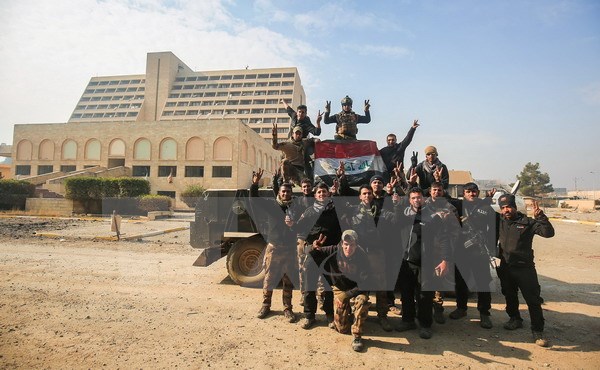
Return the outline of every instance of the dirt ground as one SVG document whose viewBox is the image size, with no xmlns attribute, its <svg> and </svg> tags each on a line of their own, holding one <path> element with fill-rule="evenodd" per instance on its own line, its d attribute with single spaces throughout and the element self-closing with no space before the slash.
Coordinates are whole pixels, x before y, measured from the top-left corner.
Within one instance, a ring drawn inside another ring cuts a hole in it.
<svg viewBox="0 0 600 370">
<path fill-rule="evenodd" d="M 236 287 L 228 277 L 223 259 L 206 268 L 191 266 L 200 252 L 181 242 L 189 230 L 136 242 L 46 239 L 33 236 L 33 229 L 54 230 L 79 227 L 87 221 L 26 221 L 2 218 L 0 224 L 0 368 L 246 368 L 251 369 L 274 368 L 505 368 L 599 369 L 600 363 L 600 226 L 554 221 L 557 234 L 553 239 L 536 238 L 534 242 L 538 272 L 545 301 L 546 333 L 552 345 L 549 349 L 532 344 L 526 305 L 521 306 L 526 328 L 511 332 L 504 330 L 501 325 L 506 319 L 502 294 L 493 293 L 492 330 L 479 328 L 475 306 L 471 301 L 467 318 L 433 326 L 433 339 L 421 340 L 417 331 L 387 333 L 381 330 L 372 311 L 365 329 L 365 351 L 357 354 L 350 349 L 351 337 L 328 329 L 322 314 L 318 315 L 319 325 L 309 331 L 283 321 L 279 290 L 275 291 L 274 314 L 264 320 L 255 319 L 261 300 L 261 290 Z M 554 217 L 600 221 L 597 213 L 581 215 L 555 209 Z M 453 299 L 446 299 L 446 314 L 454 308 Z M 300 311 L 299 294 L 294 294 L 295 312 Z M 399 322 L 399 317 L 391 316 L 393 324 Z"/>
</svg>

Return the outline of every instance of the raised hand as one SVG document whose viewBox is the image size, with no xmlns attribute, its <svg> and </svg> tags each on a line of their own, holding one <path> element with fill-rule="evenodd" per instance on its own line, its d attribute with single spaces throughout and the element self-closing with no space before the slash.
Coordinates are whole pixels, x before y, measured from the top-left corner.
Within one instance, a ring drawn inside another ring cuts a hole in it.
<svg viewBox="0 0 600 370">
<path fill-rule="evenodd" d="M 415 129 L 421 125 L 418 123 L 418 119 L 416 119 L 413 121 L 412 128 L 416 128 Z"/>
<path fill-rule="evenodd" d="M 264 173 L 264 169 L 259 168 L 257 172 L 255 171 L 253 171 L 252 176 L 252 183 L 254 184 L 258 184 Z"/>
<path fill-rule="evenodd" d="M 344 176 L 345 176 L 345 165 L 343 161 L 340 161 L 339 167 L 336 170 L 336 175 L 339 179 L 340 178 Z"/>
<path fill-rule="evenodd" d="M 409 179 L 409 183 L 414 184 L 412 185 L 416 184 L 418 177 L 417 173 L 415 168 L 414 167 L 411 171 Z"/>
<path fill-rule="evenodd" d="M 331 110 L 331 101 L 326 101 L 325 110 L 325 112 L 329 113 Z"/>
<path fill-rule="evenodd" d="M 411 157 L 411 165 L 414 169 L 418 164 L 418 152 L 414 151 Z"/>
<path fill-rule="evenodd" d="M 316 122 L 318 128 L 323 117 L 323 114 L 319 109 L 317 118 Z"/>
<path fill-rule="evenodd" d="M 370 105 L 369 100 L 365 100 L 364 103 L 364 110 L 365 112 L 369 111 L 370 107 Z"/>
<path fill-rule="evenodd" d="M 277 135 L 277 126 L 274 122 L 273 124 L 272 131 L 272 136 L 276 137 Z"/>
<path fill-rule="evenodd" d="M 433 174 L 435 181 L 440 182 L 441 182 L 441 177 L 443 168 L 441 167 L 439 167 L 434 170 Z"/>
<path fill-rule="evenodd" d="M 319 234 L 319 238 L 315 240 L 314 240 L 312 245 L 313 249 L 319 250 L 324 244 L 327 238 L 325 235 L 321 234 Z"/>
<path fill-rule="evenodd" d="M 492 188 L 491 190 L 486 191 L 486 192 L 485 196 L 488 197 L 493 197 L 497 190 L 496 188 Z"/>
<path fill-rule="evenodd" d="M 539 203 L 535 200 L 533 200 L 532 203 L 532 208 L 534 216 L 535 217 L 537 217 L 543 215 L 544 213 L 539 207 Z"/>
<path fill-rule="evenodd" d="M 386 185 L 386 192 L 389 194 L 393 194 L 394 192 L 395 187 L 398 181 L 398 179 L 396 178 L 392 178 L 390 182 Z"/>
</svg>

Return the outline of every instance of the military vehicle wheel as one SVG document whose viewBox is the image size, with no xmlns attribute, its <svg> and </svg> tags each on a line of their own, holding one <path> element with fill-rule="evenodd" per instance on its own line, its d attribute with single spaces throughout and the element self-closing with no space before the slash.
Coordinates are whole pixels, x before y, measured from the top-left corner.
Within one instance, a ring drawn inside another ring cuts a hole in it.
<svg viewBox="0 0 600 370">
<path fill-rule="evenodd" d="M 262 286 L 265 273 L 263 267 L 263 260 L 266 243 L 261 237 L 255 237 L 251 238 L 238 240 L 230 249 L 227 256 L 227 268 L 229 275 L 234 282 L 242 286 L 248 286 L 257 287 Z"/>
</svg>

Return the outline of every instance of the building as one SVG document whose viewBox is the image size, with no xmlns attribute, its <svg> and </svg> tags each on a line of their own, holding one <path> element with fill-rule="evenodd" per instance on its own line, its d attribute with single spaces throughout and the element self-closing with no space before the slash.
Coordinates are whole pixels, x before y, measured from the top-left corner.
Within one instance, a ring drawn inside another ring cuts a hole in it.
<svg viewBox="0 0 600 370">
<path fill-rule="evenodd" d="M 145 75 L 136 75 L 93 77 L 85 89 L 68 122 L 132 122 L 163 121 L 239 119 L 270 142 L 273 123 L 278 125 L 278 138 L 286 140 L 290 123 L 290 119 L 280 101 L 282 98 L 294 107 L 306 103 L 306 96 L 296 67 L 284 68 L 252 69 L 195 72 L 170 52 L 148 53 Z"/>
<path fill-rule="evenodd" d="M 194 72 L 170 52 L 148 53 L 146 75 L 92 77 L 68 122 L 56 124 L 18 124 L 14 126 L 12 153 L 12 172 L 14 177 L 28 180 L 60 194 L 64 192 L 63 183 L 65 178 L 76 175 L 145 177 L 150 181 L 153 194 L 164 194 L 177 198 L 179 207 L 183 205 L 178 196 L 189 184 L 199 184 L 206 188 L 236 188 L 249 186 L 252 171 L 260 167 L 272 174 L 279 162 L 280 153 L 271 148 L 271 130 L 274 123 L 281 125 L 278 129 L 278 140 L 286 140 L 290 120 L 280 100 L 285 99 L 292 107 L 305 102 L 305 95 L 296 68 L 250 69 L 222 71 Z"/>
</svg>

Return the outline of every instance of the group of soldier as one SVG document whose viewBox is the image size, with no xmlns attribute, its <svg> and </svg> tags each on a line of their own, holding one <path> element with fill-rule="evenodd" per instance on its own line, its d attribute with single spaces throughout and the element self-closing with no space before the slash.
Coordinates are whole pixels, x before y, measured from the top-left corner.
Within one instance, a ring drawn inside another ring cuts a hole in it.
<svg viewBox="0 0 600 370">
<path fill-rule="evenodd" d="M 470 292 L 476 292 L 481 328 L 493 328 L 490 315 L 493 284 L 491 268 L 497 271 L 509 318 L 503 327 L 510 331 L 524 326 L 519 311 L 518 290 L 522 293 L 529 310 L 534 341 L 541 346 L 549 345 L 543 335 L 544 323 L 540 290 L 532 250 L 532 236 L 553 237 L 554 229 L 538 205 L 533 203 L 533 219 L 518 211 L 514 195 L 505 193 L 498 198 L 499 214 L 491 207 L 494 189 L 481 198 L 477 184 L 471 182 L 463 185 L 463 200 L 452 198 L 447 194 L 449 176 L 447 168 L 438 158 L 437 148 L 430 146 L 425 148 L 425 160 L 418 164 L 417 153 L 413 152 L 408 172 L 403 169 L 404 154 L 420 124 L 415 120 L 403 141 L 398 144 L 394 133 L 387 136 L 387 146 L 379 150 L 387 170 L 382 176 L 376 175 L 357 190 L 349 186 L 342 161 L 336 172 L 337 179 L 331 187 L 323 182 L 312 185 L 306 142 L 308 133 L 320 136 L 322 113 L 318 113 L 317 126 L 312 126 L 304 105 L 295 111 L 284 102 L 292 120 L 291 137 L 286 143 L 277 143 L 274 133 L 273 147 L 285 153 L 281 168 L 273 177 L 274 198 L 258 198 L 258 187 L 264 170 L 253 173 L 251 189 L 254 217 L 267 244 L 263 265 L 265 272 L 262 306 L 257 316 L 262 319 L 270 315 L 273 289 L 282 281 L 284 316 L 291 324 L 297 320 L 292 308 L 293 288 L 300 290 L 304 316 L 300 325 L 304 330 L 315 326 L 319 298 L 330 328 L 353 335 L 352 349 L 360 352 L 364 347 L 362 335 L 370 304 L 370 293 L 374 293 L 377 316 L 383 330 L 394 330 L 388 318 L 388 312 L 400 313 L 403 319 L 395 329 L 401 331 L 418 329 L 420 338 L 431 339 L 433 322 L 444 324 L 443 292 L 456 292 L 456 308 L 448 315 L 452 320 L 467 316 L 467 301 Z M 352 100 L 346 96 L 342 101 L 342 112 L 330 117 L 330 101 L 326 104 L 325 123 L 337 123 L 336 140 L 356 140 L 356 124 L 370 122 L 369 101 L 365 101 L 365 116 L 358 116 L 352 110 Z M 292 196 L 293 184 L 301 186 L 301 196 Z M 394 293 L 400 290 L 401 310 L 396 306 Z"/>
</svg>

